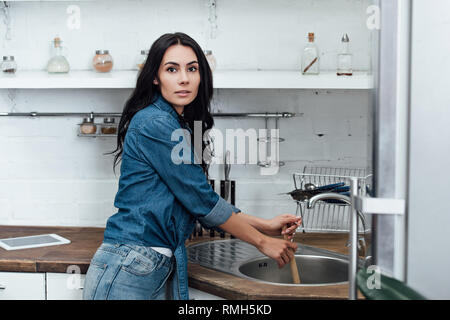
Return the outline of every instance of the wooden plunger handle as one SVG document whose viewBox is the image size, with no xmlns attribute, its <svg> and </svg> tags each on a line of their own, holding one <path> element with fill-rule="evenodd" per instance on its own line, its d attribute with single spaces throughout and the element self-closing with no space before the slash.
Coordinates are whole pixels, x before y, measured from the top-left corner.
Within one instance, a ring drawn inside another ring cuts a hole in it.
<svg viewBox="0 0 450 320">
<path fill-rule="evenodd" d="M 293 279 L 293 283 L 296 284 L 300 284 L 300 279 L 296 262 L 295 257 L 295 252 L 292 253 L 294 253 L 294 258 L 290 260 L 290 264 L 291 274 Z M 288 236 L 287 234 L 284 234 L 284 239 L 288 241 L 289 241 Z M 283 229 L 284 232 L 288 226 L 284 226 Z M 293 249 L 289 249 L 291 250 L 293 251 Z"/>
</svg>

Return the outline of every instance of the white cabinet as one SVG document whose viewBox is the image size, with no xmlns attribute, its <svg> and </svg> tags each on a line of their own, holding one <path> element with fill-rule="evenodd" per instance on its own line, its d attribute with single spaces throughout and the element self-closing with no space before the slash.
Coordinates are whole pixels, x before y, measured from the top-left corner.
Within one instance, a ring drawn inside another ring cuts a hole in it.
<svg viewBox="0 0 450 320">
<path fill-rule="evenodd" d="M 83 292 L 85 278 L 85 274 L 49 273 L 15 272 L 0 272 L 0 300 L 81 300 Z M 225 300 L 224 298 L 204 292 L 194 288 L 189 287 L 189 295 L 191 300 Z"/>
<path fill-rule="evenodd" d="M 192 300 L 225 300 L 224 298 L 207 293 L 194 288 L 189 287 L 189 299 Z"/>
<path fill-rule="evenodd" d="M 85 274 L 79 274 L 57 273 L 47 273 L 46 285 L 47 291 L 47 300 L 82 300 L 83 287 L 84 287 Z"/>
<path fill-rule="evenodd" d="M 14 272 L 0 272 L 0 300 L 46 300 L 45 287 L 45 273 L 36 273 Z"/>
</svg>

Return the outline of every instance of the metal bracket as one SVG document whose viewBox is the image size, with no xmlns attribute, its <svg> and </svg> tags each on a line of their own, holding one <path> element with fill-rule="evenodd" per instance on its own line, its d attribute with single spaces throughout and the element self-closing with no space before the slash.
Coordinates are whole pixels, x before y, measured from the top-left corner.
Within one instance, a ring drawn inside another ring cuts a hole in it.
<svg viewBox="0 0 450 320">
<path fill-rule="evenodd" d="M 370 214 L 375 214 L 398 215 L 405 215 L 405 199 L 374 198 L 355 196 L 353 200 L 354 205 L 355 209 L 363 213 Z"/>
</svg>

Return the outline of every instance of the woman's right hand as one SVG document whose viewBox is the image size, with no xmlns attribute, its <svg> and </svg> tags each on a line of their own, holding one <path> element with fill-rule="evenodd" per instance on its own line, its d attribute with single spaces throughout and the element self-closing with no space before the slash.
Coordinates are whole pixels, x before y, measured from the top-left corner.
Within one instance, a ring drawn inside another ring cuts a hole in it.
<svg viewBox="0 0 450 320">
<path fill-rule="evenodd" d="M 294 258 L 294 253 L 297 249 L 297 244 L 292 242 L 281 239 L 273 238 L 266 236 L 263 242 L 258 248 L 262 253 L 271 258 L 277 261 L 279 269 L 281 268 L 286 264 L 290 262 L 290 260 Z"/>
</svg>

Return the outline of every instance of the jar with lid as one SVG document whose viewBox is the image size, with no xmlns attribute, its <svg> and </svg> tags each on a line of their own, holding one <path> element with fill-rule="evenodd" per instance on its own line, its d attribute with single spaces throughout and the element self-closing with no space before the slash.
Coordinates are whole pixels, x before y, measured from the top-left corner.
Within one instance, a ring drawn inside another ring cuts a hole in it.
<svg viewBox="0 0 450 320">
<path fill-rule="evenodd" d="M 98 72 L 108 72 L 112 69 L 113 65 L 113 59 L 111 55 L 109 54 L 109 50 L 96 50 L 96 54 L 93 59 L 93 65 L 94 69 Z"/>
<path fill-rule="evenodd" d="M 217 64 L 217 62 L 215 57 L 212 52 L 212 50 L 205 50 L 204 52 L 209 65 L 212 72 L 214 72 L 216 68 Z"/>
<path fill-rule="evenodd" d="M 95 134 L 97 130 L 97 127 L 95 123 L 94 122 L 94 118 L 92 114 L 90 117 L 86 118 L 83 119 L 83 123 L 80 126 L 80 132 L 83 134 Z"/>
<path fill-rule="evenodd" d="M 147 59 L 149 52 L 149 50 L 141 50 L 140 53 L 139 57 L 138 55 L 136 66 L 137 64 L 137 68 L 139 71 L 142 70 L 145 63 Z"/>
<path fill-rule="evenodd" d="M 115 124 L 115 119 L 113 118 L 104 118 L 104 122 L 101 128 L 101 133 L 104 134 L 116 134 L 117 130 L 117 128 Z"/>
<path fill-rule="evenodd" d="M 13 74 L 15 73 L 17 69 L 17 65 L 14 59 L 14 56 L 3 56 L 3 60 L 1 66 L 3 72 L 6 73 Z"/>
</svg>

